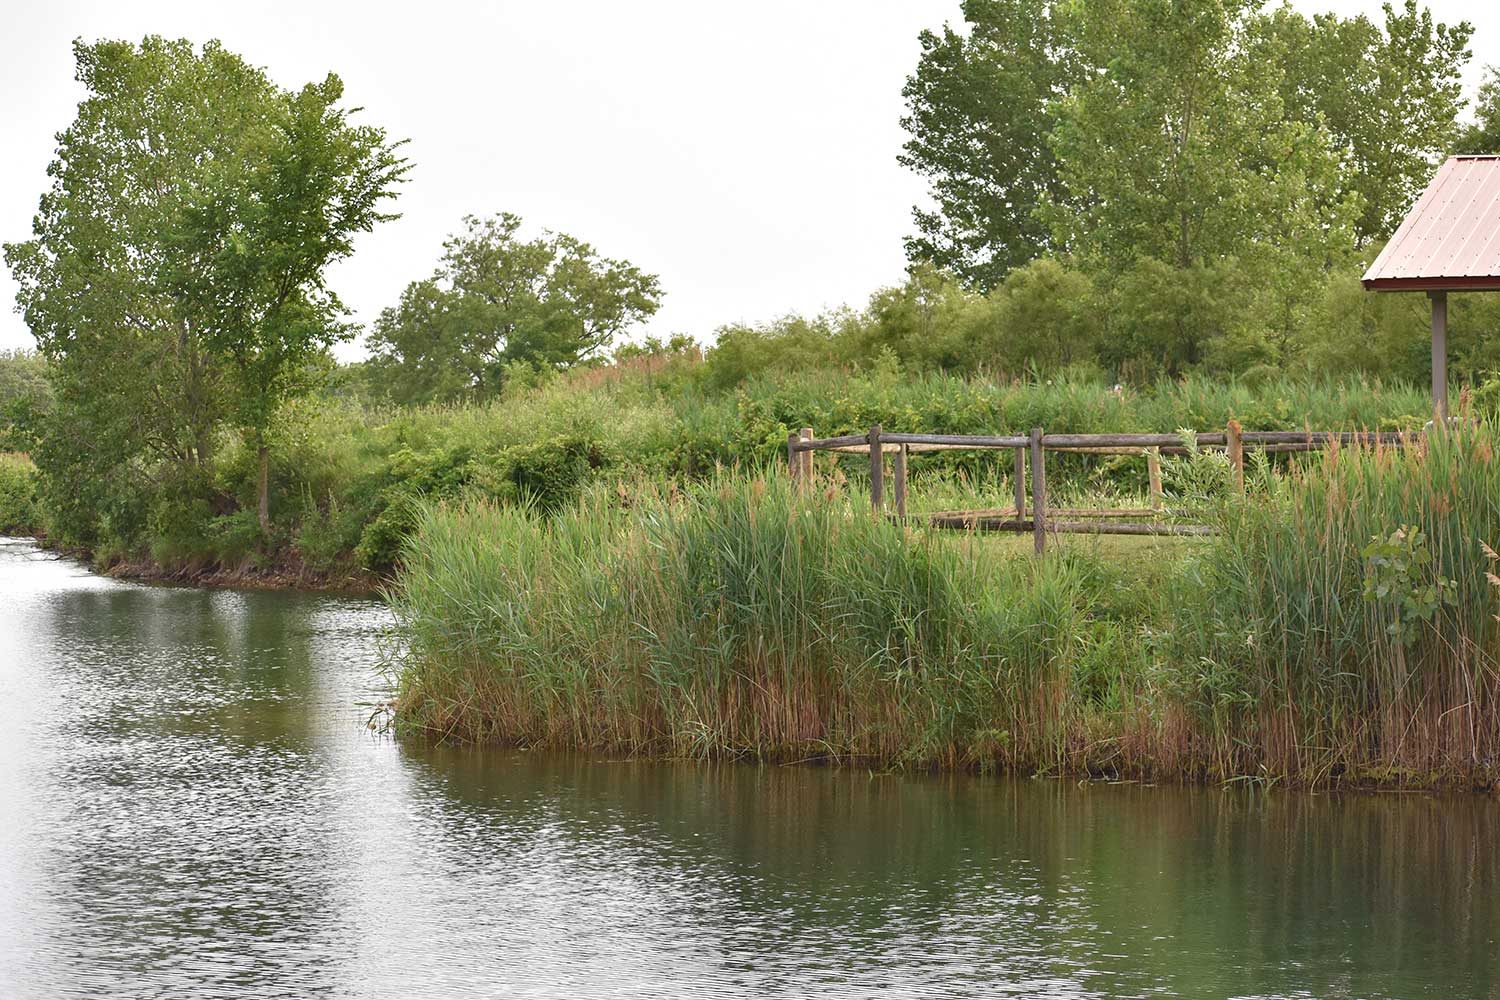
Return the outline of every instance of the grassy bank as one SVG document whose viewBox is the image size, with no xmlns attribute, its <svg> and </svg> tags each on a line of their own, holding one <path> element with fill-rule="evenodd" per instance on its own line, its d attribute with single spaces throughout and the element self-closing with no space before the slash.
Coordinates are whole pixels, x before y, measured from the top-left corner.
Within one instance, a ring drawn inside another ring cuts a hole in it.
<svg viewBox="0 0 1500 1000">
<path fill-rule="evenodd" d="M 781 464 L 788 430 L 811 424 L 822 434 L 850 433 L 880 421 L 890 430 L 996 433 L 1040 426 L 1063 432 L 1219 429 L 1233 416 L 1250 429 L 1419 427 L 1426 407 L 1422 393 L 1405 386 L 1363 382 L 1262 381 L 1251 384 L 1193 378 L 1118 391 L 1098 378 L 1011 380 L 901 373 L 888 367 L 769 374 L 722 386 L 711 363 L 685 353 L 584 370 L 527 387 L 514 387 L 489 404 L 410 408 L 374 406 L 346 397 L 309 398 L 288 405 L 271 433 L 271 531 L 262 532 L 254 514 L 257 467 L 254 450 L 232 434 L 217 444 L 210 465 L 187 474 L 160 467 L 123 467 L 79 482 L 69 476 L 68 456 L 45 451 L 74 447 L 62 439 L 44 441 L 37 484 L 44 533 L 59 545 L 92 553 L 99 566 L 135 566 L 191 578 L 227 572 L 312 580 L 375 579 L 393 571 L 420 501 L 480 495 L 503 507 L 526 503 L 550 510 L 566 507 L 591 488 L 648 480 L 661 484 L 702 482 L 729 467 L 751 474 Z M 948 453 L 913 460 L 913 489 L 953 507 L 1002 493 L 1009 457 Z M 1055 489 L 1078 492 L 1133 489 L 1145 479 L 1139 459 L 1059 458 L 1052 468 Z M 846 457 L 839 469 L 855 484 L 867 473 L 856 457 Z"/>
<path fill-rule="evenodd" d="M 751 754 L 771 759 L 837 758 L 904 764 L 1192 778 L 1484 785 L 1496 778 L 1498 607 L 1486 542 L 1500 539 L 1500 469 L 1488 425 L 1407 453 L 1345 448 L 1284 471 L 1261 468 L 1246 499 L 1209 504 L 1223 534 L 1212 540 L 1155 547 L 1142 559 L 1080 541 L 1039 562 L 978 537 L 913 533 L 869 518 L 858 499 L 792 497 L 778 478 L 729 477 L 680 491 L 595 492 L 553 516 L 485 501 L 423 507 L 393 596 L 406 646 L 398 660 L 400 726 L 450 739 L 701 755 Z"/>
</svg>

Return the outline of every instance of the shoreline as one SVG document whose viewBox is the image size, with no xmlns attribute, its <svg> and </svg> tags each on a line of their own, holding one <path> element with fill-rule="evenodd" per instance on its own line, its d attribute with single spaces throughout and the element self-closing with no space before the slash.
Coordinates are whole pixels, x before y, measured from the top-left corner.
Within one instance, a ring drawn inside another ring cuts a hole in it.
<svg viewBox="0 0 1500 1000">
<path fill-rule="evenodd" d="M 231 569 L 220 567 L 187 567 L 169 569 L 148 561 L 124 560 L 94 571 L 111 578 L 130 581 L 215 589 L 237 589 L 267 591 L 288 591 L 315 594 L 379 598 L 382 582 L 372 575 L 354 575 L 331 576 L 280 567 L 261 569 L 246 567 Z"/>
<path fill-rule="evenodd" d="M 374 573 L 360 572 L 325 574 L 312 571 L 295 559 L 283 559 L 271 567 L 259 568 L 247 564 L 234 568 L 211 564 L 193 564 L 171 568 L 143 558 L 122 558 L 100 565 L 91 550 L 55 545 L 43 536 L 19 534 L 12 536 L 33 543 L 40 549 L 78 562 L 97 575 L 117 580 L 214 589 L 238 589 L 264 591 L 283 591 L 378 598 L 385 581 Z"/>
<path fill-rule="evenodd" d="M 418 727 L 402 729 L 398 707 L 395 726 L 383 725 L 379 731 L 402 741 L 415 742 L 428 749 L 475 751 L 507 751 L 578 756 L 596 762 L 682 763 L 780 768 L 822 768 L 846 772 L 864 771 L 872 775 L 991 778 L 1167 788 L 1200 791 L 1241 791 L 1251 794 L 1285 791 L 1302 795 L 1415 796 L 1431 798 L 1500 799 L 1500 772 L 1436 774 L 1422 780 L 1407 774 L 1383 779 L 1367 772 L 1356 777 L 1334 776 L 1316 782 L 1289 776 L 1238 775 L 1218 778 L 1202 770 L 1189 769 L 1176 773 L 1135 770 L 1115 772 L 1090 767 L 1056 770 L 1018 764 L 979 762 L 948 763 L 938 762 L 901 763 L 898 758 L 802 755 L 791 753 L 744 753 L 722 748 L 701 754 L 683 753 L 668 747 L 634 747 L 551 741 L 445 739 L 441 733 Z"/>
</svg>

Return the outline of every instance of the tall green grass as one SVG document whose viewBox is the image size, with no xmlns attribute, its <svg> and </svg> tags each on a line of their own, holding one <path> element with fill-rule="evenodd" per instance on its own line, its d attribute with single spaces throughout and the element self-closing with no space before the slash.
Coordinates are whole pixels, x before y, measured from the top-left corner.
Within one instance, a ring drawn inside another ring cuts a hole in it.
<svg viewBox="0 0 1500 1000">
<path fill-rule="evenodd" d="M 1039 560 L 983 537 L 919 532 L 871 519 L 860 498 L 839 490 L 794 497 L 782 481 L 727 476 L 682 490 L 597 490 L 555 515 L 483 501 L 422 508 L 392 597 L 407 645 L 398 663 L 401 726 L 447 739 L 593 747 L 681 754 L 750 754 L 775 759 L 854 758 L 913 764 L 1306 782 L 1491 783 L 1500 773 L 1500 481 L 1499 430 L 1486 423 L 1459 425 L 1405 449 L 1349 447 L 1309 456 L 1286 471 L 1262 462 L 1241 495 L 1207 503 L 1220 535 L 1123 558 L 1129 548 L 1074 541 Z"/>
<path fill-rule="evenodd" d="M 1487 775 L 1500 749 L 1500 622 L 1491 546 L 1500 545 L 1500 435 L 1493 425 L 1464 423 L 1407 448 L 1342 448 L 1307 459 L 1282 478 L 1262 470 L 1247 502 L 1224 507 L 1221 537 L 1192 573 L 1192 587 L 1182 595 L 1178 627 L 1185 688 L 1209 735 L 1214 770 L 1226 774 L 1265 771 L 1317 781 L 1326 776 L 1369 776 L 1426 781 L 1437 775 Z M 1405 572 L 1383 571 L 1376 561 L 1396 557 L 1408 564 Z M 1390 544 L 1397 530 L 1406 535 L 1406 544 Z"/>
<path fill-rule="evenodd" d="M 1089 733 L 1129 729 L 1145 663 L 1137 620 L 1143 610 L 1115 567 L 1081 554 L 1051 560 L 999 559 L 983 540 L 915 536 L 827 498 L 794 498 L 781 480 L 724 479 L 680 492 L 619 497 L 599 493 L 553 518 L 491 504 L 426 508 L 410 541 L 393 603 L 407 643 L 398 671 L 402 723 L 444 738 L 696 754 L 745 753 L 777 759 L 826 758 L 1062 769 L 1103 761 L 1116 751 L 1108 741 L 1090 743 Z"/>
</svg>

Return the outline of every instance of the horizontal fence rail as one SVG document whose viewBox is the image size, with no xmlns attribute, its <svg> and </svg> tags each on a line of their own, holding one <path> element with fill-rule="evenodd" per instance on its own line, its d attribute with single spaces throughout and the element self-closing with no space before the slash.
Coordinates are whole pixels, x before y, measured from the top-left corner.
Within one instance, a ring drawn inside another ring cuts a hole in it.
<svg viewBox="0 0 1500 1000">
<path fill-rule="evenodd" d="M 1347 445 L 1403 446 L 1421 438 L 1420 432 L 1244 431 L 1232 420 L 1223 432 L 1194 433 L 1172 434 L 1148 433 L 1048 434 L 1036 427 L 1027 436 L 1001 435 L 997 436 L 885 432 L 877 423 L 867 433 L 817 438 L 810 427 L 788 434 L 788 465 L 794 483 L 805 489 L 812 481 L 814 452 L 868 454 L 871 468 L 871 499 L 874 516 L 884 516 L 886 467 L 893 475 L 892 499 L 895 519 L 941 529 L 1034 533 L 1036 553 L 1044 553 L 1048 533 L 1184 536 L 1212 535 L 1211 526 L 1155 520 L 1129 521 L 1123 519 L 1163 514 L 1160 456 L 1188 454 L 1192 449 L 1225 451 L 1239 487 L 1244 488 L 1245 450 L 1279 453 L 1312 451 Z M 1015 508 L 1000 510 L 941 511 L 909 518 L 906 511 L 908 454 L 954 450 L 1013 450 Z M 1058 509 L 1047 505 L 1045 454 L 1049 451 L 1068 453 L 1143 455 L 1147 460 L 1151 509 Z M 1027 501 L 1027 468 L 1030 472 L 1030 510 Z"/>
</svg>

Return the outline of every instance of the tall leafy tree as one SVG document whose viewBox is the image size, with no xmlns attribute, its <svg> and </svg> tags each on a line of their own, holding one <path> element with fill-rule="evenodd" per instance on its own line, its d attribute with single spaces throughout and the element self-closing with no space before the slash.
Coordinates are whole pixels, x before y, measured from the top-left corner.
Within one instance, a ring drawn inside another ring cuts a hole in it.
<svg viewBox="0 0 1500 1000">
<path fill-rule="evenodd" d="M 1482 155 L 1500 154 L 1500 68 L 1488 66 L 1474 103 L 1473 120 L 1464 126 L 1454 144 L 1454 152 L 1461 154 Z"/>
<path fill-rule="evenodd" d="M 5 255 L 20 285 L 18 301 L 54 375 L 59 401 L 50 456 L 60 465 L 86 458 L 85 477 L 113 466 L 150 478 L 152 462 L 165 461 L 186 472 L 205 469 L 222 425 L 247 430 L 259 460 L 258 513 L 263 530 L 270 527 L 267 428 L 280 401 L 297 390 L 314 360 L 352 331 L 341 321 L 345 310 L 324 281 L 327 265 L 350 254 L 353 236 L 392 216 L 382 211 L 408 167 L 381 129 L 351 122 L 335 75 L 295 92 L 280 89 L 261 71 L 213 41 L 198 50 L 188 41 L 152 37 L 137 45 L 124 42 L 75 43 L 79 79 L 89 91 L 72 125 L 60 135 L 51 188 L 42 198 L 30 241 L 6 246 Z"/>
<path fill-rule="evenodd" d="M 1064 195 L 1043 213 L 1053 222 L 1055 241 L 1105 280 L 1123 279 L 1126 324 L 1133 347 L 1174 367 L 1202 363 L 1210 343 L 1238 336 L 1248 303 L 1278 291 L 1300 300 L 1311 297 L 1324 269 L 1352 250 L 1351 218 L 1358 202 L 1341 187 L 1339 153 L 1324 128 L 1285 116 L 1276 69 L 1254 58 L 1245 4 L 1228 0 L 1118 0 L 1089 4 L 1074 31 L 1081 58 L 1101 69 L 1076 86 L 1058 106 L 1059 123 L 1052 136 Z M 1307 287 L 1273 288 L 1271 278 L 1306 275 Z"/>
<path fill-rule="evenodd" d="M 902 121 L 912 136 L 900 159 L 930 181 L 935 208 L 916 210 L 918 234 L 907 241 L 909 257 L 946 267 L 972 287 L 992 290 L 1009 270 L 1041 254 L 1065 252 L 1044 206 L 1076 195 L 1080 187 L 1114 188 L 1123 164 L 1097 155 L 1107 147 L 1128 156 L 1127 172 L 1145 157 L 1168 155 L 1159 142 L 1140 150 L 1107 136 L 1079 136 L 1080 106 L 1118 98 L 1149 117 L 1160 99 L 1165 116 L 1176 115 L 1186 143 L 1164 168 L 1184 180 L 1213 166 L 1193 152 L 1195 135 L 1213 140 L 1215 130 L 1234 130 L 1253 120 L 1268 128 L 1258 161 L 1273 165 L 1289 134 L 1278 123 L 1297 123 L 1325 135 L 1338 157 L 1337 189 L 1359 196 L 1350 238 L 1357 247 L 1388 236 L 1455 137 L 1471 25 L 1438 23 L 1416 0 L 1385 7 L 1383 23 L 1328 14 L 1308 18 L 1285 5 L 1266 11 L 1263 0 L 1176 0 L 1157 4 L 1118 0 L 970 0 L 963 5 L 964 27 L 923 33 L 921 58 L 905 89 L 909 109 Z M 1122 123 L 1124 113 L 1094 115 L 1101 128 Z M 1243 165 L 1245 149 L 1238 147 L 1229 158 Z"/>
<path fill-rule="evenodd" d="M 1056 191 L 1056 165 L 1046 138 L 1056 123 L 1053 105 L 1069 81 L 1064 12 L 1051 0 L 965 0 L 962 9 L 968 30 L 923 31 L 921 60 L 903 89 L 909 111 L 901 122 L 911 135 L 899 160 L 930 181 L 935 210 L 915 209 L 916 235 L 906 241 L 911 260 L 930 262 L 961 276 L 968 285 L 988 290 L 999 284 L 1007 272 L 1049 249 L 1050 231 L 1036 216 L 1036 209 Z"/>
<path fill-rule="evenodd" d="M 660 280 L 626 261 L 603 257 L 592 246 L 566 234 L 548 233 L 529 239 L 521 235 L 522 219 L 505 212 L 495 217 L 466 216 L 464 230 L 447 239 L 441 265 L 433 277 L 409 284 L 397 305 L 382 311 L 371 336 L 374 368 L 383 373 L 392 397 L 407 402 L 495 394 L 501 386 L 508 366 L 520 363 L 536 368 L 561 369 L 600 355 L 626 330 L 654 314 L 661 300 Z"/>
<path fill-rule="evenodd" d="M 1385 3 L 1381 26 L 1362 14 L 1349 19 L 1328 13 L 1309 18 L 1284 5 L 1261 16 L 1250 26 L 1250 45 L 1258 62 L 1278 67 L 1279 90 L 1289 119 L 1323 123 L 1342 153 L 1343 184 L 1359 194 L 1362 203 L 1354 228 L 1360 245 L 1389 237 L 1430 177 L 1438 161 L 1452 148 L 1464 106 L 1460 76 L 1471 55 L 1468 44 L 1474 30 L 1470 23 L 1442 24 L 1414 0 L 1405 0 L 1399 10 Z"/>
</svg>

